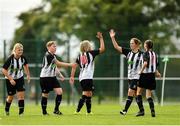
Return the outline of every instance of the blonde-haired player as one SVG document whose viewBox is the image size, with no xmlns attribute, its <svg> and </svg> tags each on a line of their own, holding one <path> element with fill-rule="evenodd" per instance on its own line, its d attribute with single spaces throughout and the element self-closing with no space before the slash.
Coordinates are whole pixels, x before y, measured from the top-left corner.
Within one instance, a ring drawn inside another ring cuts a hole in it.
<svg viewBox="0 0 180 126">
<path fill-rule="evenodd" d="M 59 82 L 56 77 L 57 72 L 58 72 L 61 79 L 63 82 L 64 78 L 63 75 L 59 72 L 58 71 L 57 67 L 72 67 L 73 65 L 73 64 L 61 62 L 58 60 L 57 59 L 55 54 L 56 50 L 56 42 L 54 41 L 48 41 L 46 45 L 47 51 L 44 56 L 43 61 L 43 63 L 40 75 L 40 84 L 42 92 L 42 97 L 41 101 L 42 113 L 44 115 L 48 115 L 46 108 L 47 108 L 47 101 L 49 92 L 53 90 L 55 91 L 56 95 L 54 112 L 53 113 L 57 115 L 62 115 L 62 113 L 59 109 L 60 104 L 62 99 L 62 95 L 63 91 Z"/>
<path fill-rule="evenodd" d="M 103 53 L 105 50 L 104 42 L 103 37 L 101 32 L 98 32 L 97 35 L 98 40 L 99 38 L 100 44 L 100 48 L 97 50 L 92 50 L 92 47 L 89 41 L 90 40 L 85 40 L 81 42 L 80 47 L 80 49 L 81 53 L 79 54 L 77 59 L 75 65 L 80 67 L 79 79 L 82 89 L 82 96 L 80 100 L 79 101 L 77 109 L 75 113 L 76 114 L 78 114 L 86 101 L 87 113 L 88 114 L 92 114 L 91 109 L 91 102 L 92 92 L 94 88 L 93 83 L 94 65 L 94 60 L 97 55 Z M 74 82 L 74 76 L 76 69 L 76 67 L 72 69 L 71 74 L 70 83 L 73 84 Z"/>
<path fill-rule="evenodd" d="M 30 79 L 30 74 L 27 60 L 26 59 L 23 55 L 23 45 L 20 43 L 16 43 L 13 48 L 12 53 L 9 57 L 5 62 L 3 66 L 2 72 L 4 75 L 6 79 L 6 84 L 8 96 L 6 100 L 5 111 L 7 116 L 8 114 L 9 116 L 9 112 L 10 106 L 13 100 L 13 98 L 17 91 L 18 104 L 19 108 L 19 115 L 22 115 L 24 111 L 24 90 L 25 92 L 24 83 L 24 73 L 23 71 L 24 69 L 27 75 L 27 79 L 29 83 Z"/>
</svg>

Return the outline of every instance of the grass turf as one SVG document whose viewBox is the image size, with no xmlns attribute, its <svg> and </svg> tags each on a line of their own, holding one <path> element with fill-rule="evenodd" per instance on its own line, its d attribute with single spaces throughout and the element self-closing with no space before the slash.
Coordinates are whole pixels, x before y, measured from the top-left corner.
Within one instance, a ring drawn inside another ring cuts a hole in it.
<svg viewBox="0 0 180 126">
<path fill-rule="evenodd" d="M 5 116 L 4 110 L 4 106 L 0 106 L 0 125 L 133 125 L 180 125 L 180 104 L 174 105 L 166 105 L 162 107 L 158 105 L 155 106 L 156 110 L 156 117 L 154 118 L 151 117 L 149 107 L 147 104 L 145 107 L 145 116 L 143 117 L 135 117 L 136 112 L 137 114 L 138 109 L 136 105 L 135 104 L 131 106 L 126 116 L 123 116 L 119 114 L 119 110 L 124 107 L 117 104 L 95 105 L 92 106 L 93 115 L 86 116 L 86 112 L 85 105 L 83 108 L 80 115 L 75 115 L 73 114 L 76 108 L 76 106 L 61 106 L 61 110 L 64 114 L 60 116 L 53 115 L 53 104 L 48 104 L 48 109 L 47 109 L 50 115 L 48 116 L 43 116 L 41 113 L 41 109 L 40 105 L 36 106 L 37 105 L 27 104 L 26 103 L 25 112 L 23 116 L 18 116 L 18 107 L 14 105 L 12 105 L 10 112 L 10 116 Z"/>
</svg>

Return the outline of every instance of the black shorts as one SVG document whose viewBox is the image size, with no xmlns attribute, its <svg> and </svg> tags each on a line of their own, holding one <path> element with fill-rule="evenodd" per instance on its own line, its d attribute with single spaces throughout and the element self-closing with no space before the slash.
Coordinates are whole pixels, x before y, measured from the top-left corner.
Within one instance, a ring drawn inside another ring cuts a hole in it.
<svg viewBox="0 0 180 126">
<path fill-rule="evenodd" d="M 140 78 L 138 86 L 139 87 L 147 89 L 154 90 L 156 89 L 156 82 L 155 77 L 155 73 L 142 73 L 140 76 Z"/>
<path fill-rule="evenodd" d="M 7 91 L 8 95 L 12 95 L 16 94 L 16 90 L 17 92 L 24 91 L 25 91 L 24 84 L 24 77 L 22 77 L 18 79 L 14 79 L 14 80 L 16 83 L 16 85 L 12 85 L 8 79 L 6 79 L 6 83 Z"/>
<path fill-rule="evenodd" d="M 81 86 L 83 91 L 93 91 L 94 89 L 93 80 L 91 79 L 87 79 L 80 81 Z"/>
<path fill-rule="evenodd" d="M 129 84 L 129 88 L 133 90 L 137 90 L 137 86 L 139 81 L 138 79 L 134 79 L 130 80 L 129 78 L 128 82 Z"/>
<path fill-rule="evenodd" d="M 40 77 L 40 84 L 42 92 L 43 93 L 48 93 L 54 89 L 55 88 L 61 88 L 61 86 L 59 82 L 56 77 Z"/>
</svg>

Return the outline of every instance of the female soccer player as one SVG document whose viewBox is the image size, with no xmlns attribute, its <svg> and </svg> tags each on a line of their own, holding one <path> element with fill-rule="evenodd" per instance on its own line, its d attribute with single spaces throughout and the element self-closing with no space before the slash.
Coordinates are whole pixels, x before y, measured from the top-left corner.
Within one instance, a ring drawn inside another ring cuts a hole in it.
<svg viewBox="0 0 180 126">
<path fill-rule="evenodd" d="M 146 89 L 146 97 L 150 107 L 151 112 L 151 116 L 154 117 L 155 117 L 155 113 L 154 104 L 152 97 L 152 90 L 154 90 L 156 89 L 156 85 L 155 76 L 160 77 L 161 77 L 161 75 L 157 69 L 158 63 L 157 54 L 152 50 L 153 48 L 153 42 L 150 40 L 146 40 L 144 44 L 144 47 L 145 51 L 143 55 L 143 65 L 139 73 L 140 75 L 140 81 L 137 90 L 137 99 L 139 108 L 141 108 L 139 112 L 138 112 L 136 116 L 143 116 L 144 114 L 144 109 L 142 99 L 142 94 L 143 88 Z"/>
<path fill-rule="evenodd" d="M 84 104 L 84 102 L 86 102 L 87 112 L 86 114 L 92 114 L 91 109 L 91 102 L 92 92 L 94 88 L 93 83 L 94 65 L 94 60 L 97 55 L 103 53 L 105 50 L 104 42 L 103 37 L 101 32 L 98 32 L 97 35 L 98 40 L 99 38 L 100 44 L 100 48 L 97 50 L 92 50 L 92 48 L 90 42 L 87 40 L 82 41 L 80 45 L 80 50 L 81 52 L 76 60 L 76 64 L 75 62 L 76 67 L 72 69 L 71 74 L 70 83 L 73 84 L 74 82 L 74 76 L 76 69 L 77 66 L 81 67 L 80 68 L 79 80 L 82 88 L 82 96 L 80 100 L 79 101 L 77 109 L 75 113 L 76 114 L 78 114 L 83 106 Z"/>
<path fill-rule="evenodd" d="M 117 51 L 125 55 L 128 61 L 128 80 L 129 86 L 128 93 L 128 97 L 126 101 L 125 107 L 121 112 L 120 110 L 120 114 L 125 115 L 126 115 L 127 112 L 133 100 L 134 95 L 135 96 L 137 88 L 137 84 L 139 80 L 140 75 L 137 73 L 139 72 L 141 67 L 142 53 L 140 50 L 140 44 L 141 44 L 140 40 L 136 38 L 132 38 L 130 41 L 130 49 L 122 47 L 118 45 L 115 39 L 115 33 L 113 29 L 109 31 L 109 33 L 114 47 Z"/>
<path fill-rule="evenodd" d="M 56 51 L 56 42 L 54 41 L 48 41 L 46 45 L 48 51 L 45 54 L 43 60 L 43 64 L 40 75 L 40 84 L 42 91 L 42 96 L 41 103 L 42 111 L 43 115 L 50 115 L 47 112 L 46 107 L 47 109 L 47 101 L 49 92 L 53 90 L 55 91 L 56 95 L 54 112 L 53 113 L 57 115 L 62 115 L 62 112 L 60 112 L 59 107 L 62 99 L 62 95 L 63 91 L 60 84 L 57 79 L 56 76 L 57 72 L 59 73 L 61 80 L 65 80 L 64 79 L 63 75 L 59 72 L 58 71 L 57 67 L 72 67 L 73 65 L 73 64 L 61 62 L 58 59 L 57 61 L 55 53 Z"/>
<path fill-rule="evenodd" d="M 7 116 L 8 114 L 9 116 L 9 112 L 10 106 L 13 100 L 13 98 L 17 91 L 18 104 L 19 108 L 19 115 L 22 115 L 24 111 L 24 90 L 25 92 L 24 83 L 24 71 L 23 73 L 24 69 L 27 76 L 28 84 L 30 81 L 30 74 L 27 60 L 26 59 L 23 55 L 23 45 L 19 43 L 16 43 L 13 48 L 12 54 L 9 57 L 5 62 L 2 69 L 2 73 L 3 73 L 6 79 L 6 84 L 8 96 L 6 100 L 5 111 Z"/>
</svg>

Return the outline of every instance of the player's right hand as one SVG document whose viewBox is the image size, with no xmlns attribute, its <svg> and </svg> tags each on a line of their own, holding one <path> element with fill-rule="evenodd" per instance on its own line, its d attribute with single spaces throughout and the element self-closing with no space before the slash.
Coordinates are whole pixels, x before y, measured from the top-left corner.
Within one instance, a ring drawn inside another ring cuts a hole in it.
<svg viewBox="0 0 180 126">
<path fill-rule="evenodd" d="M 97 32 L 96 38 L 97 37 L 99 39 L 103 38 L 103 37 L 101 32 Z"/>
<path fill-rule="evenodd" d="M 10 82 L 12 85 L 16 85 L 16 82 L 12 79 L 11 78 Z"/>
</svg>

